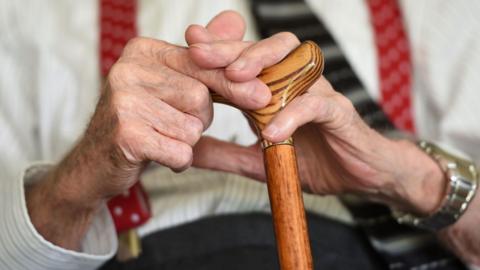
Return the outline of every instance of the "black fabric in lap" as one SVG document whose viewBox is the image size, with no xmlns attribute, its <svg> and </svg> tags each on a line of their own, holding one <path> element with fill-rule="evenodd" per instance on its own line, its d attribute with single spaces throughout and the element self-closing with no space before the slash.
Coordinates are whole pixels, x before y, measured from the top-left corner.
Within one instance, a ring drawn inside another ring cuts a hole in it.
<svg viewBox="0 0 480 270">
<path fill-rule="evenodd" d="M 206 218 L 190 223 L 157 232 L 144 238 L 142 242 L 144 251 L 138 259 L 124 263 L 120 263 L 113 259 L 100 269 L 106 270 L 115 269 L 125 269 L 144 270 L 148 269 L 177 270 L 207 269 L 211 270 L 222 269 L 242 270 L 271 269 L 279 269 L 277 259 L 276 249 L 271 216 L 269 214 L 251 213 L 219 216 Z M 366 239 L 354 228 L 338 222 L 316 215 L 308 214 L 308 219 L 312 250 L 315 269 L 349 270 L 354 269 L 386 269 L 371 249 Z"/>
</svg>

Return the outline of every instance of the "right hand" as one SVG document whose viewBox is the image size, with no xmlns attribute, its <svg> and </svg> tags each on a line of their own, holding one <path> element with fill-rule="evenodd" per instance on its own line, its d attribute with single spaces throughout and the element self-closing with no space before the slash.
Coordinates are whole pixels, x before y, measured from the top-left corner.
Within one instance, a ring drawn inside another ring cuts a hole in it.
<svg viewBox="0 0 480 270">
<path fill-rule="evenodd" d="M 118 194 L 134 184 L 146 162 L 153 161 L 180 172 L 192 164 L 192 148 L 200 138 L 202 133 L 211 123 L 213 114 L 209 88 L 241 107 L 251 109 L 260 108 L 268 104 L 271 94 L 266 85 L 257 79 L 239 83 L 226 79 L 222 70 L 203 70 L 190 60 L 187 49 L 161 41 L 144 38 L 135 38 L 128 43 L 118 61 L 113 66 L 107 78 L 106 85 L 85 136 L 77 147 L 85 163 L 90 163 L 89 169 L 99 172 L 88 180 L 92 186 L 90 193 L 105 198 Z"/>
<path fill-rule="evenodd" d="M 189 167 L 192 161 L 192 149 L 205 129 L 210 125 L 213 116 L 212 105 L 209 92 L 209 88 L 245 108 L 260 108 L 268 103 L 270 96 L 267 86 L 255 79 L 245 83 L 235 83 L 225 79 L 223 72 L 214 70 L 201 70 L 188 59 L 186 49 L 171 45 L 165 42 L 149 39 L 138 38 L 129 42 L 121 58 L 112 68 L 95 114 L 92 119 L 84 139 L 80 145 L 85 150 L 90 149 L 93 156 L 92 160 L 97 167 L 99 162 L 105 162 L 100 176 L 93 183 L 98 189 L 98 194 L 104 197 L 112 196 L 122 192 L 136 181 L 146 161 L 154 161 L 177 171 L 181 171 Z"/>
<path fill-rule="evenodd" d="M 153 161 L 178 171 L 188 168 L 192 162 L 192 148 L 200 138 L 202 133 L 211 124 L 213 113 L 209 89 L 223 96 L 240 107 L 251 109 L 261 108 L 267 105 L 271 97 L 268 87 L 257 78 L 244 82 L 234 82 L 225 78 L 224 71 L 219 69 L 213 70 L 202 69 L 191 61 L 187 49 L 158 40 L 143 38 L 135 38 L 128 43 L 118 61 L 111 69 L 95 112 L 85 134 L 71 152 L 41 181 L 27 189 L 27 202 L 32 222 L 43 236 L 52 242 L 68 248 L 77 248 L 86 230 L 95 211 L 104 200 L 123 192 L 137 181 L 142 170 L 148 162 Z M 224 12 L 213 19 L 204 31 L 211 33 L 196 33 L 205 38 L 240 39 L 243 35 L 245 25 L 240 16 L 233 12 Z"/>
</svg>

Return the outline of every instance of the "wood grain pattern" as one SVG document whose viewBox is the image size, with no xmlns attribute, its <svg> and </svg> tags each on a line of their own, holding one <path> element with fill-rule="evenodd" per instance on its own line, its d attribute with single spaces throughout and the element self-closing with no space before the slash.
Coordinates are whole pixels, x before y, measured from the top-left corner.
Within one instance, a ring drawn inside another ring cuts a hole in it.
<svg viewBox="0 0 480 270">
<path fill-rule="evenodd" d="M 321 75 L 324 65 L 322 52 L 318 46 L 313 41 L 306 41 L 290 53 L 287 57 L 277 64 L 268 68 L 264 69 L 258 77 L 262 81 L 267 84 L 272 93 L 272 98 L 270 103 L 264 108 L 253 111 L 247 110 L 243 111 L 255 124 L 259 132 L 263 130 L 276 113 L 284 107 L 297 96 L 303 94 Z M 212 92 L 211 95 L 214 102 L 232 105 L 229 101 L 217 94 Z"/>
<path fill-rule="evenodd" d="M 277 145 L 266 148 L 264 152 L 264 157 L 267 176 L 267 182 L 272 214 L 280 266 L 281 270 L 306 270 L 313 269 L 311 251 L 303 200 L 296 159 L 295 150 L 293 145 Z"/>
<path fill-rule="evenodd" d="M 289 139 L 282 143 L 278 144 L 271 143 L 264 140 L 264 158 L 269 196 L 270 200 L 280 265 L 281 270 L 308 270 L 313 269 L 311 252 L 303 201 L 293 140 Z M 322 52 L 314 42 L 306 41 L 293 51 L 283 60 L 279 63 L 262 71 L 258 78 L 268 85 L 272 93 L 272 99 L 269 105 L 262 109 L 253 111 L 243 111 L 254 123 L 260 137 L 261 132 L 274 116 L 296 97 L 304 93 L 321 75 L 324 65 Z M 232 105 L 229 101 L 220 96 L 213 93 L 211 98 L 216 102 Z"/>
</svg>

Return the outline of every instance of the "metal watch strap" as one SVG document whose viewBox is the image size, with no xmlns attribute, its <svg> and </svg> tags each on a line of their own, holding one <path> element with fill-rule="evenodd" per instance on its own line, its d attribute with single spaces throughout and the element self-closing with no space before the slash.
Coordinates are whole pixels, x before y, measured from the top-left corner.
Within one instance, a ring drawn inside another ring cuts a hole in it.
<svg viewBox="0 0 480 270">
<path fill-rule="evenodd" d="M 417 217 L 413 215 L 399 212 L 393 212 L 399 223 L 407 224 L 430 230 L 439 230 L 448 226 L 456 222 L 462 215 L 468 207 L 474 196 L 478 185 L 478 173 L 474 163 L 458 157 L 444 150 L 432 143 L 424 141 L 420 141 L 418 145 L 424 151 L 434 159 L 436 160 L 443 171 L 447 180 L 445 197 L 440 206 L 433 214 L 427 217 Z"/>
</svg>

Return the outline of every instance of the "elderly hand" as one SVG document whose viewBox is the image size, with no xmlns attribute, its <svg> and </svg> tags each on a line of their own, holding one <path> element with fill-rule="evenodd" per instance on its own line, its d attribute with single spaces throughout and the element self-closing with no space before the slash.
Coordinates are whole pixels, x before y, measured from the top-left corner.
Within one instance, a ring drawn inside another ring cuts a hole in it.
<svg viewBox="0 0 480 270">
<path fill-rule="evenodd" d="M 441 199 L 444 183 L 443 174 L 435 162 L 410 142 L 390 140 L 367 126 L 363 121 L 347 98 L 334 90 L 330 84 L 322 77 L 303 95 L 295 99 L 273 119 L 262 133 L 262 137 L 273 142 L 280 142 L 293 135 L 297 151 L 302 183 L 306 190 L 318 194 L 354 193 L 364 195 L 373 200 L 380 200 L 400 209 L 420 214 L 428 214 L 437 207 Z M 225 74 L 228 79 L 239 82 L 247 81 L 256 77 L 261 70 L 278 62 L 290 51 L 300 44 L 298 39 L 290 33 L 281 33 L 256 43 L 243 42 L 238 40 L 206 40 L 201 38 L 195 39 L 203 32 L 198 25 L 187 30 L 186 34 L 193 44 L 189 48 L 190 55 L 197 65 L 212 69 L 225 68 Z M 206 137 L 195 146 L 194 166 L 236 173 L 262 180 L 265 178 L 261 152 L 258 145 L 244 147 Z M 423 196 L 428 191 L 432 196 Z M 287 52 L 278 48 L 288 48 Z"/>
<path fill-rule="evenodd" d="M 106 79 L 106 84 L 88 128 L 83 137 L 70 153 L 42 180 L 27 189 L 27 201 L 31 219 L 39 232 L 47 239 L 66 248 L 77 249 L 92 217 L 98 207 L 105 199 L 123 192 L 135 183 L 148 162 L 153 161 L 180 172 L 189 167 L 192 161 L 192 148 L 198 141 L 202 133 L 209 125 L 213 117 L 212 106 L 209 89 L 225 97 L 240 107 L 252 109 L 264 107 L 269 102 L 271 95 L 266 85 L 256 78 L 235 82 L 226 78 L 223 70 L 204 69 L 193 63 L 189 56 L 187 49 L 154 39 L 137 38 L 130 41 L 125 48 L 120 59 L 115 63 Z M 225 12 L 213 19 L 208 28 L 210 38 L 237 39 L 243 37 L 244 25 L 242 18 L 237 13 Z"/>
<path fill-rule="evenodd" d="M 347 192 L 359 194 L 368 199 L 380 201 L 398 209 L 420 215 L 427 215 L 436 210 L 445 194 L 446 179 L 442 171 L 435 161 L 411 142 L 403 140 L 391 140 L 371 129 L 363 122 L 348 99 L 334 90 L 323 77 L 303 95 L 295 99 L 272 120 L 261 135 L 270 141 L 279 142 L 293 135 L 295 140 L 301 179 L 305 188 L 311 192 L 318 194 L 335 194 Z M 206 68 L 225 68 L 226 78 L 239 82 L 251 80 L 264 68 L 273 64 L 285 55 L 286 51 L 278 48 L 285 48 L 290 50 L 299 43 L 291 34 L 283 33 L 258 43 L 247 43 L 237 40 L 205 39 L 206 31 L 199 26 L 192 26 L 186 33 L 189 43 L 203 43 L 190 46 L 189 52 L 195 63 Z M 201 167 L 237 173 L 261 180 L 265 179 L 261 150 L 258 144 L 245 147 L 204 136 L 194 148 L 194 165 Z M 480 234 L 478 228 L 480 220 L 480 196 L 477 194 L 464 215 L 454 224 L 440 231 L 437 235 L 446 246 L 465 262 L 480 266 Z"/>
</svg>

